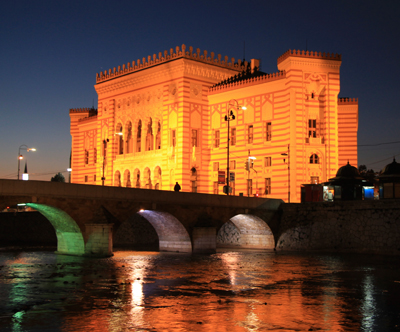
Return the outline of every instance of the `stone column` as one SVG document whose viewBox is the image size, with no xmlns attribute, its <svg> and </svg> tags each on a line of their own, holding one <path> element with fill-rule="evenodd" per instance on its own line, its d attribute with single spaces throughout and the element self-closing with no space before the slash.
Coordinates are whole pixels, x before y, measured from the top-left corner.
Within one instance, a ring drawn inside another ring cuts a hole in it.
<svg viewBox="0 0 400 332">
<path fill-rule="evenodd" d="M 112 251 L 113 247 L 112 236 L 113 228 L 113 224 L 86 224 L 86 232 L 85 236 L 86 240 L 85 247 L 85 256 L 107 257 L 114 256 Z"/>
<path fill-rule="evenodd" d="M 216 227 L 195 227 L 192 234 L 193 246 L 193 252 L 198 253 L 216 253 Z"/>
</svg>

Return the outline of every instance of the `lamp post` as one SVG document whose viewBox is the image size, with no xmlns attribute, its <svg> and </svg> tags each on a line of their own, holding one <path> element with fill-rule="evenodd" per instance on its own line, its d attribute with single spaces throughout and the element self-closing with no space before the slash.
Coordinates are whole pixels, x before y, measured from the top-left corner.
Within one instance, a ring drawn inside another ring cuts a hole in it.
<svg viewBox="0 0 400 332">
<path fill-rule="evenodd" d="M 109 139 L 108 138 L 103 140 L 103 175 L 101 179 L 102 181 L 102 186 L 104 186 L 105 180 L 105 168 L 106 158 L 107 144 L 109 141 Z"/>
<path fill-rule="evenodd" d="M 240 106 L 237 100 L 233 99 L 231 99 L 228 104 L 227 111 L 227 115 L 225 115 L 225 121 L 227 121 L 228 125 L 227 130 L 228 128 L 227 137 L 227 177 L 226 194 L 229 195 L 230 193 L 230 188 L 229 184 L 230 178 L 229 163 L 229 159 L 230 139 L 230 121 L 234 120 L 235 116 L 233 110 L 246 110 L 246 106 Z"/>
<path fill-rule="evenodd" d="M 34 148 L 30 148 L 26 145 L 24 144 L 20 146 L 18 152 L 18 166 L 17 179 L 20 180 L 20 160 L 24 159 L 23 158 L 23 155 L 21 153 L 21 149 L 25 149 L 28 151 L 26 152 L 32 151 L 36 151 L 36 149 Z"/>
<path fill-rule="evenodd" d="M 285 157 L 286 157 L 287 155 L 288 163 L 288 203 L 290 203 L 290 144 L 288 144 L 288 148 L 287 153 L 282 153 L 281 155 Z M 285 158 L 284 159 L 283 158 L 285 164 Z"/>
</svg>

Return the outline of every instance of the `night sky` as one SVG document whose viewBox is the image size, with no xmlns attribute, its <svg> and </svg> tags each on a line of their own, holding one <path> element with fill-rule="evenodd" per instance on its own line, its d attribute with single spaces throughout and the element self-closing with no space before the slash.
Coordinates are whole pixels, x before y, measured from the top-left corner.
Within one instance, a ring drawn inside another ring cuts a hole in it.
<svg viewBox="0 0 400 332">
<path fill-rule="evenodd" d="M 55 1 L 14 1 L 1 1 L 0 8 L 0 110 L 2 119 L 0 134 L 0 178 L 16 179 L 18 150 L 22 144 L 37 148 L 36 152 L 23 153 L 28 163 L 28 171 L 32 180 L 48 180 L 58 172 L 63 172 L 67 178 L 71 145 L 69 108 L 97 107 L 97 95 L 94 88 L 96 73 L 179 46 L 183 44 L 225 56 L 249 60 L 253 58 L 261 59 L 261 70 L 268 73 L 277 72 L 277 58 L 289 49 L 298 49 L 342 54 L 340 97 L 359 98 L 359 128 L 358 133 L 359 163 L 378 171 L 396 157 L 400 162 L 400 121 L 399 112 L 400 76 L 400 0 L 369 1 L 267 1 L 164 1 Z"/>
</svg>

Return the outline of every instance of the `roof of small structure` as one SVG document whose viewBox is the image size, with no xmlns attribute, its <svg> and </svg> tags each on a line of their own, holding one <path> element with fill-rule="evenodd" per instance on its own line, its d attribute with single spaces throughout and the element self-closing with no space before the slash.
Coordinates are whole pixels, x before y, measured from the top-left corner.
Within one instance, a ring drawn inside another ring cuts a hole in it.
<svg viewBox="0 0 400 332">
<path fill-rule="evenodd" d="M 334 185 L 351 184 L 367 186 L 374 185 L 371 183 L 366 181 L 360 174 L 357 168 L 353 166 L 351 166 L 348 161 L 348 163 L 344 166 L 340 167 L 336 174 L 336 177 L 329 179 L 328 185 Z"/>
<path fill-rule="evenodd" d="M 350 165 L 349 162 L 344 166 L 340 167 L 337 172 L 335 177 L 329 180 L 348 179 L 357 179 L 362 180 L 363 178 L 356 167 Z"/>
<path fill-rule="evenodd" d="M 400 175 L 400 163 L 397 163 L 395 159 L 396 158 L 394 158 L 392 163 L 386 165 L 381 174 L 382 175 Z"/>
<path fill-rule="evenodd" d="M 395 159 L 396 158 L 394 158 L 392 163 L 389 164 L 385 166 L 378 178 L 381 180 L 387 180 L 384 182 L 386 182 L 391 178 L 396 178 L 400 177 L 400 163 L 397 163 Z"/>
</svg>

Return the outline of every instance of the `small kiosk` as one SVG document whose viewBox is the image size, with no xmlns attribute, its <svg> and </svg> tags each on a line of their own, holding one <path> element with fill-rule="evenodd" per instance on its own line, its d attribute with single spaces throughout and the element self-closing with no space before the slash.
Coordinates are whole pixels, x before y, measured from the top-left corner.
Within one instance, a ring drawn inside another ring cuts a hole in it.
<svg viewBox="0 0 400 332">
<path fill-rule="evenodd" d="M 400 164 L 393 158 L 393 162 L 385 166 L 381 173 L 378 177 L 379 181 L 379 193 L 380 199 L 385 199 L 400 198 Z"/>
<path fill-rule="evenodd" d="M 337 172 L 336 177 L 332 178 L 327 182 L 322 184 L 323 186 L 323 201 L 344 200 L 355 200 L 374 199 L 373 191 L 374 185 L 363 178 L 356 167 L 351 166 L 348 161 L 347 165 L 340 167 Z"/>
</svg>

